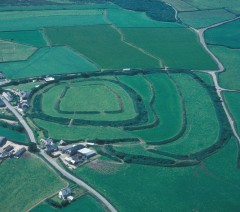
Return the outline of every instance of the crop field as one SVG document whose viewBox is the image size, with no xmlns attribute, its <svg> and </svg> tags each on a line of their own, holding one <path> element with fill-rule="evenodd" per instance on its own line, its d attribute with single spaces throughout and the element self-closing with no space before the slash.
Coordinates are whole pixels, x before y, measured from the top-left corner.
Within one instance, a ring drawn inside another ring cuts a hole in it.
<svg viewBox="0 0 240 212">
<path fill-rule="evenodd" d="M 5 62 L 14 61 L 25 60 L 29 58 L 36 50 L 36 48 L 29 46 L 23 45 L 16 43 L 11 42 L 2 40 L 0 40 L 0 62 Z"/>
<path fill-rule="evenodd" d="M 230 111 L 230 112 L 234 118 L 235 124 L 239 134 L 240 132 L 240 115 L 239 111 L 240 99 L 240 93 L 232 92 L 224 92 L 224 98 L 226 99 L 227 105 Z"/>
<path fill-rule="evenodd" d="M 84 195 L 84 196 L 80 198 L 73 202 L 69 205 L 68 206 L 61 209 L 54 208 L 49 205 L 45 203 L 43 203 L 39 205 L 30 212 L 50 212 L 54 211 L 69 212 L 81 211 L 88 212 L 93 212 L 91 211 L 98 212 L 103 212 L 105 211 L 98 202 L 98 201 L 93 198 L 92 196 L 88 195 Z"/>
<path fill-rule="evenodd" d="M 107 174 L 104 170 L 95 170 L 91 164 L 85 166 L 80 169 L 75 170 L 74 173 L 103 193 L 107 198 L 111 200 L 114 205 L 120 211 L 158 211 L 160 207 L 162 211 L 189 211 L 194 210 L 209 211 L 227 211 L 230 209 L 233 211 L 238 210 L 238 200 L 240 192 L 237 186 L 239 179 L 239 173 L 235 163 L 237 156 L 237 146 L 232 139 L 231 142 L 223 149 L 197 166 L 173 169 L 164 168 L 149 166 L 143 166 L 131 164 L 116 164 L 110 169 Z M 187 205 L 184 200 L 188 199 Z M 205 195 L 209 193 L 215 195 Z M 105 169 L 109 168 L 106 165 Z"/>
<path fill-rule="evenodd" d="M 197 10 L 196 8 L 191 5 L 187 3 L 183 0 L 164 0 L 164 2 L 166 2 L 173 6 L 173 7 L 177 9 L 177 11 L 192 11 Z"/>
<path fill-rule="evenodd" d="M 236 18 L 235 14 L 231 13 L 224 9 L 218 9 L 214 10 L 204 10 L 189 12 L 182 12 L 178 15 L 182 22 L 186 23 L 186 24 L 191 26 L 195 28 L 201 28 L 212 25 L 216 23 L 217 23 L 234 18 L 235 16 Z"/>
<path fill-rule="evenodd" d="M 240 50 L 236 49 L 230 49 L 225 47 L 217 46 L 210 46 L 210 50 L 215 54 L 216 54 L 223 64 L 225 68 L 225 71 L 219 74 L 219 77 L 220 85 L 225 88 L 232 89 L 240 89 L 239 80 L 240 80 L 239 71 L 240 59 L 239 61 L 240 54 Z"/>
<path fill-rule="evenodd" d="M 44 198 L 56 192 L 65 186 L 65 182 L 62 180 L 51 170 L 38 159 L 29 155 L 24 158 L 18 159 L 9 159 L 3 162 L 0 166 L 0 174 L 1 180 L 0 184 L 1 198 L 0 202 L 2 211 L 12 211 L 14 212 L 25 211 L 40 201 Z"/>
<path fill-rule="evenodd" d="M 224 46 L 230 48 L 237 49 L 235 48 L 240 48 L 240 33 L 238 29 L 240 28 L 240 20 L 236 20 L 236 21 L 231 22 L 212 29 L 206 31 L 205 34 L 207 44 L 211 45 L 215 45 Z"/>
<path fill-rule="evenodd" d="M 3 73 L 10 79 L 15 78 L 21 78 L 39 76 L 51 74 L 58 74 L 73 73 L 93 71 L 97 70 L 97 67 L 86 59 L 77 53 L 66 47 L 59 46 L 57 47 L 51 47 L 41 48 L 31 57 L 28 60 L 19 62 L 9 63 L 0 63 L 0 68 Z"/>
<path fill-rule="evenodd" d="M 34 31 L 23 31 L 5 32 L 0 32 L 0 39 L 1 39 L 17 43 L 19 43 L 33 46 L 38 47 L 46 46 L 46 43 L 43 38 L 41 32 L 40 32 L 36 30 Z"/>
<path fill-rule="evenodd" d="M 155 68 L 159 67 L 158 61 L 145 54 L 121 41 L 121 37 L 119 33 L 113 28 L 109 25 L 99 25 L 97 26 L 64 27 L 54 28 L 50 28 L 46 29 L 46 34 L 51 42 L 52 45 L 67 45 L 89 58 L 104 69 L 122 69 L 127 67 L 134 68 L 145 68 L 150 67 Z"/>
<path fill-rule="evenodd" d="M 200 44 L 197 36 L 194 32 L 189 29 L 185 28 L 149 28 L 123 28 L 121 29 L 124 34 L 127 41 L 136 45 L 152 54 L 157 57 L 161 58 L 163 67 L 175 68 L 182 69 L 198 69 L 202 70 L 206 69 L 209 70 L 214 69 L 218 69 L 215 63 L 212 59 L 206 52 Z"/>
</svg>

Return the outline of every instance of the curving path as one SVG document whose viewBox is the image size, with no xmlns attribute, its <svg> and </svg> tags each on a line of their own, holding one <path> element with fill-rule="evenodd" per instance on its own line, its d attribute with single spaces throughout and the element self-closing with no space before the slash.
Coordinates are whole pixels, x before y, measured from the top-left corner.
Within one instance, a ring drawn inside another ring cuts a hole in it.
<svg viewBox="0 0 240 212">
<path fill-rule="evenodd" d="M 54 167 L 64 176 L 69 179 L 73 181 L 80 186 L 84 188 L 91 194 L 100 200 L 106 207 L 109 211 L 113 212 L 117 212 L 117 211 L 110 202 L 106 199 L 98 192 L 94 189 L 81 180 L 67 172 L 67 171 L 60 166 L 58 164 L 54 159 L 49 156 L 42 150 L 40 150 L 40 154 Z M 23 126 L 25 129 L 29 137 L 31 142 L 36 143 L 36 141 L 33 133 L 31 129 L 23 118 L 18 112 L 5 98 L 0 95 L 0 97 L 3 101 L 8 109 L 12 112 Z"/>
</svg>

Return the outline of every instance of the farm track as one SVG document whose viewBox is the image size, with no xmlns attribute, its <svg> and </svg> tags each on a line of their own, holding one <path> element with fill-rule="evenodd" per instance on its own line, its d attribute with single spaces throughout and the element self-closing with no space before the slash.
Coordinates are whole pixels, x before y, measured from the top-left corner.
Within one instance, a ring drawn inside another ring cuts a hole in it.
<svg viewBox="0 0 240 212">
<path fill-rule="evenodd" d="M 69 173 L 61 167 L 58 164 L 54 159 L 49 156 L 42 150 L 40 150 L 40 153 L 48 162 L 50 164 L 59 171 L 62 175 L 70 180 L 71 180 L 80 186 L 84 188 L 91 194 L 98 199 L 105 205 L 108 210 L 112 212 L 116 212 L 117 211 L 110 202 L 106 199 L 98 192 L 83 181 L 77 178 Z M 25 129 L 28 135 L 30 140 L 32 143 L 36 143 L 36 141 L 33 133 L 31 129 L 23 118 L 9 102 L 4 98 L 0 95 L 0 97 L 6 105 L 8 109 L 12 112 L 23 126 Z"/>
<path fill-rule="evenodd" d="M 218 23 L 215 24 L 204 28 L 199 29 L 191 28 L 198 34 L 200 41 L 200 42 L 204 48 L 211 56 L 217 64 L 218 65 L 218 69 L 217 71 L 205 70 L 194 70 L 192 71 L 197 71 L 207 73 L 212 77 L 217 94 L 220 99 L 224 110 L 227 117 L 232 130 L 233 134 L 236 138 L 238 142 L 238 146 L 240 146 L 240 138 L 235 127 L 235 122 L 233 118 L 231 116 L 230 112 L 229 112 L 226 104 L 223 97 L 222 92 L 223 91 L 240 92 L 236 90 L 237 91 L 227 89 L 220 87 L 217 76 L 217 74 L 222 72 L 225 70 L 223 65 L 217 57 L 209 50 L 205 41 L 204 34 L 204 33 L 206 30 L 214 28 L 234 21 L 240 19 L 240 17 L 237 17 L 232 19 Z"/>
</svg>

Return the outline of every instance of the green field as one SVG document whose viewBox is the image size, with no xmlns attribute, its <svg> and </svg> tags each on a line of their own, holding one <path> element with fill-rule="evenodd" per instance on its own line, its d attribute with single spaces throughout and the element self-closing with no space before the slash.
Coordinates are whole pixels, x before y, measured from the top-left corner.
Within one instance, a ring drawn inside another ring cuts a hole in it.
<svg viewBox="0 0 240 212">
<path fill-rule="evenodd" d="M 0 31 L 9 31 L 30 30 L 37 30 L 40 28 L 46 27 L 65 26 L 93 25 L 100 24 L 105 24 L 103 14 L 103 10 L 40 10 L 38 11 L 21 11 L 20 13 L 17 11 L 5 11 L 0 13 L 0 18 L 2 21 L 0 25 Z"/>
<path fill-rule="evenodd" d="M 239 81 L 240 79 L 239 71 L 238 71 L 240 63 L 239 56 L 240 58 L 240 50 L 236 49 L 230 49 L 225 47 L 217 46 L 210 46 L 210 50 L 218 57 L 224 66 L 225 67 L 225 71 L 219 74 L 219 83 L 223 88 L 230 89 L 240 89 Z"/>
<path fill-rule="evenodd" d="M 46 46 L 46 44 L 43 38 L 41 33 L 39 31 L 35 30 L 36 31 L 23 31 L 5 32 L 0 32 L 0 38 L 6 40 L 18 43 L 29 45 L 33 46 L 38 47 Z"/>
<path fill-rule="evenodd" d="M 240 115 L 239 111 L 240 97 L 240 93 L 234 92 L 224 92 L 224 99 L 226 100 L 227 104 L 227 106 L 231 114 L 234 121 L 235 121 L 235 125 L 239 135 L 240 131 Z"/>
<path fill-rule="evenodd" d="M 97 26 L 91 26 L 69 27 L 50 28 L 46 29 L 46 34 L 53 45 L 67 45 L 89 58 L 93 61 L 98 64 L 104 69 L 112 69 L 135 68 L 159 67 L 158 61 L 145 54 L 121 41 L 121 37 L 117 31 L 109 25 L 99 25 Z"/>
<path fill-rule="evenodd" d="M 197 10 L 196 8 L 191 5 L 187 3 L 183 0 L 164 0 L 164 2 L 168 3 L 174 7 L 177 11 L 192 11 Z"/>
<path fill-rule="evenodd" d="M 180 69 L 204 69 L 211 70 L 217 69 L 216 64 L 203 48 L 200 43 L 197 36 L 194 32 L 187 28 L 130 28 L 123 28 L 121 29 L 124 34 L 127 41 L 136 45 L 156 56 L 161 58 L 163 67 L 175 68 Z"/>
<path fill-rule="evenodd" d="M 67 184 L 62 180 L 40 160 L 32 156 L 27 156 L 20 159 L 9 159 L 3 162 L 0 166 L 0 174 L 1 180 L 0 184 L 1 198 L 0 202 L 2 211 L 10 211 L 14 212 L 25 211 L 33 206 L 40 201 L 48 196 L 53 194 L 58 191 Z"/>
<path fill-rule="evenodd" d="M 206 27 L 212 25 L 216 23 L 222 22 L 226 20 L 232 19 L 232 18 L 236 17 L 235 15 L 231 13 L 224 9 L 217 9 L 215 10 L 204 10 L 189 12 L 182 12 L 178 15 L 182 22 L 195 28 L 201 28 Z"/>
<path fill-rule="evenodd" d="M 8 41 L 0 40 L 0 63 L 3 62 L 16 61 L 25 60 L 29 58 L 36 50 L 37 49 L 33 47 L 11 42 Z"/>
<path fill-rule="evenodd" d="M 19 62 L 9 63 L 0 63 L 0 68 L 3 73 L 10 79 L 30 77 L 54 74 L 76 73 L 83 72 L 93 71 L 97 70 L 97 67 L 89 61 L 77 53 L 66 47 L 58 46 L 56 47 L 51 47 L 41 48 L 31 57 L 28 60 Z"/>
<path fill-rule="evenodd" d="M 69 212 L 76 212 L 80 211 L 89 212 L 95 211 L 93 212 L 103 212 L 105 211 L 101 206 L 98 201 L 97 201 L 92 197 L 89 195 L 83 195 L 85 196 L 81 197 L 66 207 L 59 209 L 54 208 L 49 205 L 45 203 L 43 203 L 34 208 L 31 212 L 50 212 L 54 211 Z"/>
<path fill-rule="evenodd" d="M 206 41 L 208 44 L 215 45 L 225 46 L 229 48 L 234 48 L 232 49 L 240 48 L 240 33 L 238 29 L 240 28 L 240 20 L 236 20 L 236 21 L 231 22 L 206 31 L 205 34 Z"/>
<path fill-rule="evenodd" d="M 159 207 L 163 211 L 192 211 L 196 210 L 201 211 L 237 211 L 239 206 L 238 201 L 240 193 L 238 185 L 239 179 L 239 170 L 236 168 L 237 146 L 232 139 L 226 147 L 210 158 L 206 160 L 197 166 L 191 167 L 170 169 L 157 167 L 125 164 L 124 165 L 116 164 L 112 164 L 109 168 L 109 163 L 102 161 L 102 168 L 98 169 L 90 164 L 74 171 L 79 176 L 95 188 L 103 193 L 114 205 L 120 211 L 159 211 Z"/>
<path fill-rule="evenodd" d="M 21 132 L 11 130 L 7 128 L 3 128 L 1 125 L 0 130 L 0 136 L 4 136 L 9 139 L 9 140 L 14 141 L 18 143 L 27 144 L 29 143 L 27 135 L 24 133 L 19 133 Z"/>
</svg>

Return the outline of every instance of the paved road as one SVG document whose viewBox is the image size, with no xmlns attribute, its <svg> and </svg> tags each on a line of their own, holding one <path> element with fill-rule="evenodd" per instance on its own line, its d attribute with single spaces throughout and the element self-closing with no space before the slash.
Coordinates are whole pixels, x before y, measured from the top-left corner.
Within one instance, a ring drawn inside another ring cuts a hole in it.
<svg viewBox="0 0 240 212">
<path fill-rule="evenodd" d="M 58 164 L 54 159 L 49 156 L 42 150 L 41 149 L 40 153 L 46 160 L 60 172 L 67 178 L 73 181 L 80 186 L 84 188 L 91 194 L 97 198 L 112 212 L 117 212 L 117 210 L 112 206 L 110 202 L 109 202 L 99 193 L 91 187 L 81 180 L 72 175 L 65 170 L 60 166 Z M 0 97 L 11 112 L 16 116 L 19 121 L 23 126 L 25 129 L 29 137 L 31 142 L 36 143 L 36 141 L 33 133 L 31 129 L 26 122 L 18 112 L 5 98 L 0 95 Z"/>
</svg>

